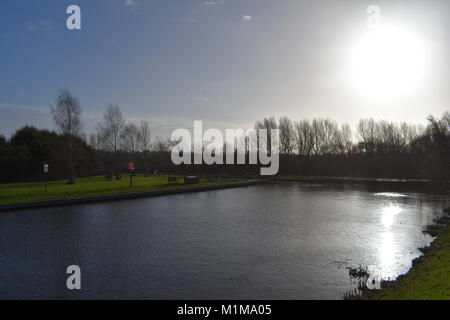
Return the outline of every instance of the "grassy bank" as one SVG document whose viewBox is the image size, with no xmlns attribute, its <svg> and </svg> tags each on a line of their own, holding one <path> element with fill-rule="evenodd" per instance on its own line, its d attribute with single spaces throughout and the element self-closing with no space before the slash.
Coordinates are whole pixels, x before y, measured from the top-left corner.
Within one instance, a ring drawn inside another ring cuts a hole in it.
<svg viewBox="0 0 450 320">
<path fill-rule="evenodd" d="M 363 290 L 362 296 L 353 296 L 352 299 L 371 299 L 394 300 L 450 300 L 450 224 L 449 209 L 447 209 L 447 215 L 439 220 L 437 225 L 428 228 L 427 232 L 436 237 L 435 241 L 428 247 L 422 249 L 423 255 L 413 261 L 413 266 L 407 274 L 401 276 L 394 281 L 382 281 L 380 290 Z"/>
<path fill-rule="evenodd" d="M 45 191 L 43 182 L 23 183 L 0 184 L 0 205 L 30 202 L 44 200 L 65 199 L 92 196 L 132 192 L 160 190 L 187 187 L 183 184 L 168 184 L 168 175 L 154 175 L 147 177 L 140 175 L 133 176 L 133 186 L 129 187 L 130 179 L 129 175 L 123 175 L 121 180 L 106 181 L 104 176 L 100 176 L 76 179 L 76 184 L 71 185 L 67 184 L 67 180 L 51 181 L 47 183 L 47 193 Z M 230 183 L 239 181 L 235 179 L 223 179 L 208 181 L 204 178 L 201 178 L 200 183 L 191 186 L 203 186 Z"/>
</svg>

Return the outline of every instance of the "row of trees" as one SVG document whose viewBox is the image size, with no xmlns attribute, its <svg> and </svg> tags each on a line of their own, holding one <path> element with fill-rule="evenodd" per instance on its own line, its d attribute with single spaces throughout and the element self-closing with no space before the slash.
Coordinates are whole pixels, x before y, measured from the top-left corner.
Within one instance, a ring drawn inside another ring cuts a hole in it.
<svg viewBox="0 0 450 320">
<path fill-rule="evenodd" d="M 148 175 L 148 157 L 151 146 L 151 134 L 148 121 L 141 121 L 140 127 L 131 122 L 127 124 L 119 107 L 111 104 L 107 107 L 103 117 L 103 122 L 99 123 L 97 127 L 97 133 L 91 134 L 89 140 L 92 147 L 97 150 L 106 151 L 112 153 L 111 159 L 114 166 L 108 165 L 109 169 L 114 171 L 117 180 L 121 178 L 121 171 L 118 165 L 118 155 L 119 151 L 123 150 L 129 153 L 131 161 L 135 161 L 135 154 L 139 151 L 143 153 L 145 165 L 145 174 Z M 112 176 L 112 171 L 108 174 Z"/>
<path fill-rule="evenodd" d="M 9 182 L 32 181 L 41 180 L 43 177 L 43 161 L 48 161 L 50 168 L 49 179 L 61 179 L 68 177 L 69 183 L 75 183 L 74 177 L 78 175 L 89 176 L 98 174 L 99 165 L 97 152 L 86 144 L 84 140 L 78 136 L 70 136 L 43 129 L 39 129 L 29 126 L 25 126 L 15 131 L 9 141 L 0 135 L 0 182 Z"/>
<path fill-rule="evenodd" d="M 432 137 L 431 124 L 443 135 L 447 135 L 447 127 L 450 122 L 450 113 L 446 112 L 440 121 L 430 116 L 428 128 L 422 125 L 413 125 L 406 123 L 396 123 L 382 120 L 366 119 L 360 120 L 354 132 L 349 124 L 339 125 L 335 120 L 319 118 L 308 120 L 293 121 L 287 117 L 281 117 L 277 123 L 274 117 L 255 122 L 255 129 L 278 129 L 280 134 L 280 153 L 290 155 L 296 154 L 307 157 L 324 155 L 351 154 L 383 155 L 395 153 L 422 152 L 428 149 L 419 146 L 425 142 L 423 137 Z"/>
<path fill-rule="evenodd" d="M 119 106 L 111 104 L 106 107 L 102 120 L 98 123 L 95 132 L 90 134 L 88 139 L 82 131 L 82 111 L 79 100 L 67 89 L 60 91 L 50 109 L 57 131 L 40 130 L 27 126 L 16 131 L 9 140 L 0 136 L 0 181 L 35 180 L 40 179 L 42 174 L 42 161 L 47 160 L 51 163 L 51 178 L 67 177 L 69 183 L 75 183 L 75 177 L 97 174 L 105 174 L 107 178 L 121 179 L 121 174 L 128 161 L 138 161 L 137 170 L 148 175 L 152 170 L 173 171 L 206 172 L 240 174 L 259 171 L 256 166 L 174 166 L 170 160 L 170 139 L 157 137 L 152 139 L 149 121 L 141 121 L 139 125 L 125 120 Z M 278 129 L 280 134 L 280 173 L 285 174 L 318 175 L 344 175 L 349 176 L 450 178 L 450 137 L 449 133 L 450 113 L 446 112 L 441 119 L 429 117 L 427 126 L 414 125 L 369 119 L 360 120 L 354 131 L 349 124 L 339 125 L 336 121 L 320 118 L 296 121 L 283 117 L 277 120 L 273 117 L 264 119 L 255 123 L 256 129 Z"/>
<path fill-rule="evenodd" d="M 130 154 L 129 161 L 134 161 L 136 157 L 136 153 L 140 152 L 143 157 L 145 169 L 145 174 L 149 175 L 149 154 L 152 148 L 151 141 L 151 133 L 148 121 L 141 121 L 139 128 L 136 124 L 129 122 L 127 123 L 118 105 L 111 104 L 106 107 L 102 121 L 97 124 L 96 133 L 90 134 L 88 143 L 94 150 L 109 154 L 104 159 L 104 166 L 107 176 L 111 178 L 114 174 L 117 179 L 121 179 L 121 175 L 120 160 L 123 156 L 124 152 Z M 75 174 L 74 169 L 76 165 L 74 161 L 74 154 L 76 151 L 73 144 L 73 137 L 80 137 L 87 143 L 85 136 L 81 131 L 82 124 L 81 122 L 82 110 L 78 99 L 72 95 L 68 88 L 60 91 L 56 98 L 55 105 L 50 107 L 54 122 L 60 134 L 67 137 L 67 159 L 68 177 L 69 183 L 75 183 Z M 155 146 L 157 150 L 167 149 L 168 143 L 159 137 Z"/>
<path fill-rule="evenodd" d="M 168 139 L 157 137 L 152 145 L 149 121 L 141 121 L 139 126 L 131 122 L 127 122 L 118 106 L 111 104 L 106 107 L 102 120 L 97 125 L 96 132 L 87 137 L 82 130 L 82 110 L 79 99 L 72 94 L 69 89 L 62 89 L 57 95 L 54 102 L 49 108 L 57 131 L 42 130 L 30 126 L 26 126 L 15 131 L 9 140 L 0 135 L 0 182 L 25 181 L 30 181 L 42 179 L 42 165 L 45 160 L 50 163 L 50 178 L 56 179 L 67 178 L 70 185 L 76 182 L 76 176 L 87 176 L 95 174 L 104 174 L 111 179 L 113 175 L 119 180 L 127 162 L 137 160 L 145 166 L 145 175 L 149 174 L 149 164 L 157 162 L 162 166 L 161 162 L 168 162 L 161 154 L 167 151 L 169 147 Z"/>
<path fill-rule="evenodd" d="M 427 126 L 368 119 L 361 119 L 354 130 L 347 124 L 340 125 L 335 121 L 328 119 L 318 119 L 293 121 L 285 116 L 276 121 L 274 117 L 255 122 L 255 129 L 263 128 L 269 130 L 278 129 L 280 134 L 280 174 L 348 176 L 384 177 L 450 179 L 450 112 L 446 112 L 440 120 L 429 116 Z"/>
</svg>

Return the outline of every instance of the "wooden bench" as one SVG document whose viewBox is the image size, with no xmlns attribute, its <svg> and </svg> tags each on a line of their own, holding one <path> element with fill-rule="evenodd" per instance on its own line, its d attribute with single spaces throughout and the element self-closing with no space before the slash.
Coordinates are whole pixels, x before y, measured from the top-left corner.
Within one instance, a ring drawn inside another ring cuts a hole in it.
<svg viewBox="0 0 450 320">
<path fill-rule="evenodd" d="M 184 184 L 196 184 L 200 183 L 200 178 L 197 176 L 185 176 L 184 179 Z"/>
</svg>

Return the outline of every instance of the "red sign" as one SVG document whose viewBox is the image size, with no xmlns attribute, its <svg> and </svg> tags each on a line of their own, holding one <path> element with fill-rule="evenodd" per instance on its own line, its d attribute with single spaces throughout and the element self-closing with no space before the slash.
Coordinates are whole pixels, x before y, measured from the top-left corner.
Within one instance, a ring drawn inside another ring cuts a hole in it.
<svg viewBox="0 0 450 320">
<path fill-rule="evenodd" d="M 132 162 L 129 162 L 128 166 L 128 170 L 130 171 L 134 171 L 135 167 L 135 165 L 134 161 L 130 161 Z"/>
</svg>

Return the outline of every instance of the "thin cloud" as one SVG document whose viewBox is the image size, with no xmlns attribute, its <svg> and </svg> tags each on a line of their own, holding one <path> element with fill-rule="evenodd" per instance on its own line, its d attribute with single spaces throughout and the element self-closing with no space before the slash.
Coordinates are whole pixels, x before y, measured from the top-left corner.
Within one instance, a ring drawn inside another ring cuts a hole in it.
<svg viewBox="0 0 450 320">
<path fill-rule="evenodd" d="M 50 31 L 54 29 L 55 26 L 53 22 L 49 20 L 40 20 L 42 21 L 34 22 L 30 22 L 27 26 L 27 31 L 31 32 L 35 31 L 40 30 Z"/>
<path fill-rule="evenodd" d="M 47 107 L 38 107 L 25 105 L 9 104 L 0 104 L 0 110 L 11 110 L 30 111 L 42 113 L 47 113 L 49 112 L 49 108 Z"/>
<path fill-rule="evenodd" d="M 250 21 L 252 18 L 252 16 L 248 15 L 243 15 L 241 19 L 241 21 Z"/>
<path fill-rule="evenodd" d="M 218 5 L 223 5 L 225 4 L 225 0 L 211 0 L 203 2 L 203 6 L 208 7 L 212 7 Z"/>
<path fill-rule="evenodd" d="M 139 3 L 137 0 L 125 0 L 125 2 L 124 3 L 127 8 L 132 12 L 134 12 L 137 7 Z"/>
</svg>

